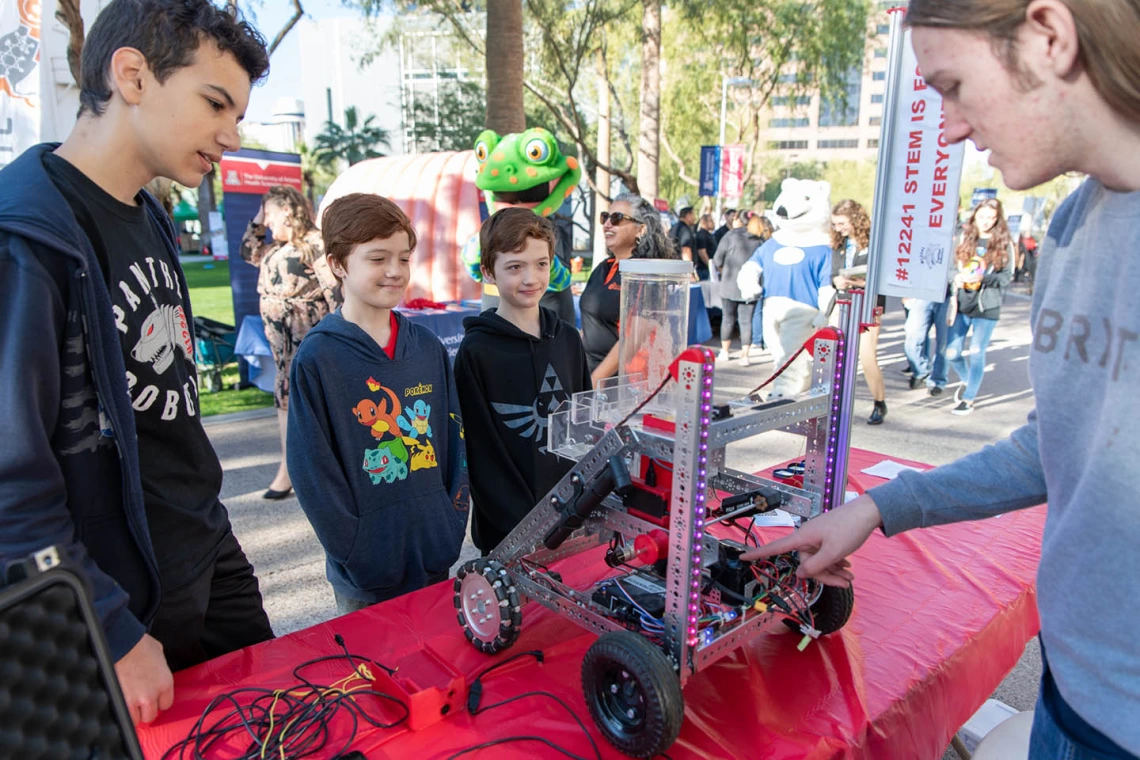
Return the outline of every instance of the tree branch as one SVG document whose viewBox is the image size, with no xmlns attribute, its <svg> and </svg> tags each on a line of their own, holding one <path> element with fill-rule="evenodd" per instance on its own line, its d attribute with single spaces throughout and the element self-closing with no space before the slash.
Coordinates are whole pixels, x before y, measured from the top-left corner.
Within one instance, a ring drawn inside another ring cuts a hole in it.
<svg viewBox="0 0 1140 760">
<path fill-rule="evenodd" d="M 636 156 L 626 127 L 626 121 L 622 104 L 612 80 L 609 75 L 607 55 L 607 47 L 604 37 L 600 50 L 602 58 L 605 84 L 609 91 L 611 108 L 616 105 L 618 133 L 619 138 L 629 157 L 628 170 L 632 172 Z M 611 117 L 610 122 L 612 127 L 614 122 Z"/>
<path fill-rule="evenodd" d="M 289 19 L 278 33 L 268 48 L 268 54 L 271 56 L 286 36 L 299 21 L 303 17 L 304 13 L 300 0 L 292 0 L 294 12 L 293 16 Z M 237 0 L 227 0 L 233 6 L 236 14 L 236 8 Z"/>
<path fill-rule="evenodd" d="M 79 0 L 59 0 L 55 16 L 69 31 L 69 39 L 66 51 L 66 57 L 71 75 L 78 86 L 81 81 L 81 55 L 85 37 L 84 22 L 80 12 Z"/>
<path fill-rule="evenodd" d="M 687 175 L 683 161 L 672 148 L 667 137 L 667 129 L 662 129 L 660 140 L 661 144 L 674 162 L 678 165 L 680 179 L 696 187 L 700 186 L 700 182 Z"/>
<path fill-rule="evenodd" d="M 595 152 L 583 141 L 575 138 L 575 142 L 581 145 L 590 162 L 622 180 L 632 192 L 637 192 L 637 178 L 626 170 L 599 161 Z M 542 102 L 562 126 L 572 134 L 575 134 L 575 126 L 570 121 L 568 116 L 544 94 L 528 81 L 524 80 L 524 86 Z"/>
<path fill-rule="evenodd" d="M 431 3 L 432 9 L 444 17 L 453 27 L 462 40 L 474 50 L 478 57 L 485 57 L 485 46 L 480 38 L 464 25 L 461 19 L 467 13 L 463 8 L 460 2 L 456 1 L 451 3 L 454 8 L 448 9 L 437 3 Z"/>
</svg>

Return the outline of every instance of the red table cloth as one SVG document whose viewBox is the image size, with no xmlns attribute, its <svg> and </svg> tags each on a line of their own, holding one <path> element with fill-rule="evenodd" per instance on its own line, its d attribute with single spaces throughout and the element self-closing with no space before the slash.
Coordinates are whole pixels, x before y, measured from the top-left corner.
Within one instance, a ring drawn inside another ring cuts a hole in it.
<svg viewBox="0 0 1140 760">
<path fill-rule="evenodd" d="M 846 628 L 797 652 L 798 633 L 763 634 L 689 680 L 684 691 L 685 722 L 678 741 L 667 751 L 670 758 L 720 758 L 916 760 L 941 757 L 952 736 L 1013 668 L 1038 626 L 1034 582 L 1046 509 L 1039 507 L 988 520 L 914 531 L 888 540 L 877 532 L 852 558 L 856 595 L 854 612 Z M 157 758 L 188 733 L 214 695 L 243 686 L 278 688 L 293 684 L 292 670 L 299 662 L 341 651 L 333 637 L 339 632 L 350 650 L 389 665 L 421 663 L 427 652 L 469 677 L 516 652 L 538 649 L 545 653 L 544 663 L 522 658 L 485 678 L 483 705 L 531 691 L 549 691 L 562 697 L 586 724 L 605 758 L 623 757 L 596 730 L 586 708 L 580 681 L 581 657 L 597 638 L 535 603 L 524 606 L 522 633 L 514 647 L 493 658 L 481 654 L 465 641 L 456 619 L 449 582 L 234 653 L 175 674 L 175 705 L 138 733 L 147 758 Z M 495 738 L 537 734 L 578 755 L 593 757 L 588 741 L 568 714 L 548 697 L 530 697 L 473 717 L 460 707 L 432 726 L 415 731 L 404 725 L 387 731 L 362 724 L 352 746 L 370 760 L 393 758 L 440 759 Z M 607 573 L 598 553 L 556 564 L 570 584 L 589 582 Z M 464 757 L 509 758 L 562 757 L 541 743 L 529 742 L 496 746 Z M 882 481 L 859 471 L 885 458 L 872 452 L 852 450 L 849 470 L 854 484 L 868 488 Z M 327 757 L 332 757 L 351 731 L 351 720 L 342 716 L 334 722 Z M 342 662 L 337 670 L 313 670 L 328 683 L 347 674 Z M 787 529 L 763 529 L 763 540 L 771 540 Z M 397 714 L 389 708 L 383 714 L 389 721 Z"/>
</svg>

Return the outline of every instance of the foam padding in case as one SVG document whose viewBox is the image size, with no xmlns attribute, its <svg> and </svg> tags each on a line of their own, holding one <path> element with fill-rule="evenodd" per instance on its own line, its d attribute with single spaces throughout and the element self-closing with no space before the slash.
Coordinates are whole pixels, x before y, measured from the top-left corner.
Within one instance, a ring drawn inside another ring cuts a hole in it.
<svg viewBox="0 0 1140 760">
<path fill-rule="evenodd" d="M 79 579 L 64 570 L 55 570 L 7 588 L 0 588 L 0 759 L 107 760 L 142 758 L 126 711 L 100 631 Z"/>
</svg>

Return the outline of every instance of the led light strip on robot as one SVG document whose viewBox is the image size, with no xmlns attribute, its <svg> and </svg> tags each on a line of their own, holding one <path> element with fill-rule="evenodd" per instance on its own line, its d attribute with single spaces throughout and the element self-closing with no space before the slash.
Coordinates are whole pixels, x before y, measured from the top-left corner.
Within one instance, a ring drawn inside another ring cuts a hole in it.
<svg viewBox="0 0 1140 760">
<path fill-rule="evenodd" d="M 714 357 L 710 349 L 702 349 L 703 363 L 700 377 L 701 389 L 701 398 L 699 422 L 698 467 L 696 483 L 694 513 L 694 530 L 691 557 L 691 576 L 688 623 L 689 645 L 695 647 L 698 643 L 698 623 L 700 615 L 701 593 L 701 552 L 703 540 L 706 509 L 708 446 L 708 438 L 711 419 Z"/>
</svg>

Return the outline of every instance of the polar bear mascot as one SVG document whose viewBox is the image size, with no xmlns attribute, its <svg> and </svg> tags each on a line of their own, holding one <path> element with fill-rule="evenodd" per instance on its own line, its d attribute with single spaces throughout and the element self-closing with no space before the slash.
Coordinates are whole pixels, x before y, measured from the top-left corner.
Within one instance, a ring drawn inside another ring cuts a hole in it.
<svg viewBox="0 0 1140 760">
<path fill-rule="evenodd" d="M 776 231 L 773 237 L 760 246 L 739 273 L 737 283 L 744 299 L 749 300 L 763 293 L 763 335 L 776 367 L 780 367 L 818 328 L 826 324 L 826 310 L 835 292 L 831 284 L 832 254 L 830 243 L 830 184 L 825 182 L 789 178 L 782 181 L 780 194 L 774 203 Z M 810 358 L 805 352 L 774 383 L 769 399 L 793 396 L 808 390 L 810 383 Z"/>
</svg>

